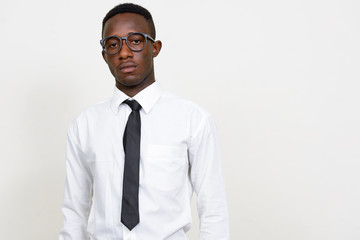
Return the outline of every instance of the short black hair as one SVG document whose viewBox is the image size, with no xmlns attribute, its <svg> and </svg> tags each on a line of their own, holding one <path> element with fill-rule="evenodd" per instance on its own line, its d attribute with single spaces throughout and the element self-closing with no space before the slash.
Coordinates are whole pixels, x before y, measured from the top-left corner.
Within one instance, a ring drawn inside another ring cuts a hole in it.
<svg viewBox="0 0 360 240">
<path fill-rule="evenodd" d="M 135 13 L 141 15 L 145 18 L 148 23 L 150 27 L 150 34 L 155 40 L 156 38 L 156 32 L 155 27 L 152 16 L 148 10 L 143 7 L 142 6 L 131 3 L 124 3 L 116 6 L 107 13 L 103 20 L 102 25 L 102 34 L 103 36 L 104 28 L 105 24 L 109 19 L 118 14 L 125 13 Z"/>
</svg>

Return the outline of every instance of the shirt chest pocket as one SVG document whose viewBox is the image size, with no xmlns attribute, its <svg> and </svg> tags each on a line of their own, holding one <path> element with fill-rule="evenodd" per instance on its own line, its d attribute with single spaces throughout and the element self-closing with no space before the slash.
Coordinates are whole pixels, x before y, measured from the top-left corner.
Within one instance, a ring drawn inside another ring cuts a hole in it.
<svg viewBox="0 0 360 240">
<path fill-rule="evenodd" d="M 144 159 L 144 179 L 146 183 L 157 189 L 164 191 L 168 191 L 175 190 L 183 186 L 186 182 L 188 167 L 188 161 L 187 150 L 186 146 L 178 146 L 158 145 L 148 144 L 146 155 Z"/>
</svg>

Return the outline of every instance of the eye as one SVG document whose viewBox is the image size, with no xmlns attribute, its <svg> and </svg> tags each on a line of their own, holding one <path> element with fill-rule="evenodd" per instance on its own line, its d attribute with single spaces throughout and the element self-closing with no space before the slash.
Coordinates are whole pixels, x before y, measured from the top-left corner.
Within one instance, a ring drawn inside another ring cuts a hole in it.
<svg viewBox="0 0 360 240">
<path fill-rule="evenodd" d="M 118 44 L 116 43 L 112 43 L 108 45 L 108 48 L 116 48 Z"/>
<path fill-rule="evenodd" d="M 140 39 L 131 39 L 130 44 L 133 45 L 138 45 L 142 43 L 143 41 Z"/>
<path fill-rule="evenodd" d="M 110 38 L 106 40 L 105 44 L 105 48 L 108 49 L 114 49 L 119 47 L 119 40 L 116 38 Z"/>
<path fill-rule="evenodd" d="M 140 45 L 142 45 L 145 41 L 145 39 L 143 35 L 139 34 L 132 34 L 134 35 L 130 35 L 128 38 L 128 43 L 133 46 Z"/>
<path fill-rule="evenodd" d="M 106 42 L 106 47 L 109 48 L 114 48 L 118 46 L 118 42 L 113 40 L 110 40 Z"/>
</svg>

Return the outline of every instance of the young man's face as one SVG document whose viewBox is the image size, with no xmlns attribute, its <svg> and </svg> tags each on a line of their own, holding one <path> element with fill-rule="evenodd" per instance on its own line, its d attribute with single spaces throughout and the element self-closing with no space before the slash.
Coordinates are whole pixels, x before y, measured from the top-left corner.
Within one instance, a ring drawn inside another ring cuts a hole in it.
<svg viewBox="0 0 360 240">
<path fill-rule="evenodd" d="M 125 92 L 130 91 L 136 89 L 136 93 L 140 91 L 155 81 L 154 76 L 153 58 L 157 56 L 161 48 L 161 42 L 157 41 L 154 43 L 148 39 L 146 48 L 139 52 L 134 52 L 129 49 L 124 39 L 123 40 L 121 49 L 116 55 L 109 55 L 104 52 L 102 52 L 103 57 L 116 81 L 116 86 Z M 131 13 L 122 13 L 114 16 L 107 21 L 104 27 L 103 38 L 114 35 L 121 37 L 125 37 L 130 33 L 138 32 L 150 35 L 150 27 L 146 20 L 142 15 Z"/>
</svg>

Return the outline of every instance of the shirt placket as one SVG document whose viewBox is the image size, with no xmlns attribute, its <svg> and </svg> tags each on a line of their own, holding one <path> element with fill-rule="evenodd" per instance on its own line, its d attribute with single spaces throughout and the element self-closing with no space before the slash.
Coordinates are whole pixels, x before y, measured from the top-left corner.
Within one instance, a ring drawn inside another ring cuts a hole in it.
<svg viewBox="0 0 360 240">
<path fill-rule="evenodd" d="M 135 228 L 131 231 L 128 230 L 127 227 L 126 228 L 123 224 L 123 240 L 136 240 L 136 233 L 135 235 L 136 228 Z"/>
</svg>

